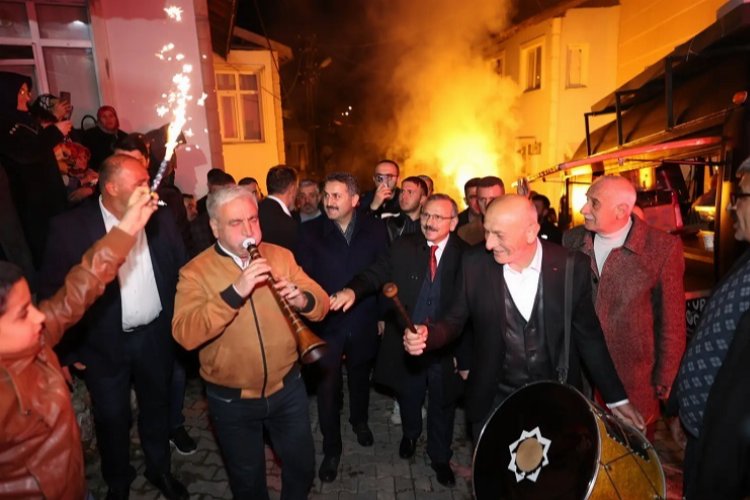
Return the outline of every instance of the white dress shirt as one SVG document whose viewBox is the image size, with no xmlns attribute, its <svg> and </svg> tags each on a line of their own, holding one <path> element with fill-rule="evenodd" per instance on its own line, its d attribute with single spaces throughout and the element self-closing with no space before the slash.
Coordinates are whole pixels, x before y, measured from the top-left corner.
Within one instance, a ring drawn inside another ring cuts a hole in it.
<svg viewBox="0 0 750 500">
<path fill-rule="evenodd" d="M 532 313 L 537 292 L 541 271 L 543 250 L 541 243 L 537 239 L 537 248 L 531 263 L 525 268 L 519 272 L 514 270 L 507 264 L 503 264 L 503 273 L 506 284 L 513 300 L 519 311 L 526 321 L 529 321 Z"/>
<path fill-rule="evenodd" d="M 145 229 L 142 229 L 135 234 L 136 242 L 118 272 L 122 313 L 122 329 L 126 332 L 140 326 L 147 325 L 157 318 L 162 310 L 162 306 L 155 277 Z M 100 195 L 99 204 L 107 233 L 121 221 L 104 207 Z"/>
<path fill-rule="evenodd" d="M 441 241 L 437 243 L 432 242 L 428 241 L 427 243 L 429 248 L 433 247 L 433 246 L 437 245 L 438 247 L 435 254 L 437 264 L 439 267 L 439 263 L 448 241 L 450 234 Z"/>
</svg>

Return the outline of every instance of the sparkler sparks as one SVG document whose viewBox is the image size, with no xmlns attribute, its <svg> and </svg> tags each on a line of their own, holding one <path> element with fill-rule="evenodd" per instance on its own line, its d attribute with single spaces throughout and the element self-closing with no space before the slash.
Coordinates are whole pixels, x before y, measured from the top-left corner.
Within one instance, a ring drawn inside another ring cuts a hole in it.
<svg viewBox="0 0 750 500">
<path fill-rule="evenodd" d="M 169 18 L 174 20 L 178 22 L 182 22 L 182 17 L 183 9 L 179 7 L 175 6 L 170 6 L 163 8 Z"/>
</svg>

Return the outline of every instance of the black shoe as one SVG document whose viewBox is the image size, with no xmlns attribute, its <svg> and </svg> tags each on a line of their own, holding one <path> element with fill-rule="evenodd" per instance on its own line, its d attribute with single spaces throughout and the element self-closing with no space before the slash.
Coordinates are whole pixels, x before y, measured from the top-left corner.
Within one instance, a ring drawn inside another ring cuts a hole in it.
<svg viewBox="0 0 750 500">
<path fill-rule="evenodd" d="M 106 500 L 129 500 L 129 489 L 121 489 L 115 488 L 113 489 L 109 489 L 106 496 Z"/>
<path fill-rule="evenodd" d="M 356 433 L 358 442 L 361 446 L 366 447 L 372 446 L 374 442 L 373 435 L 367 423 L 361 423 L 352 426 L 355 433 Z"/>
<path fill-rule="evenodd" d="M 169 473 L 155 475 L 157 474 L 151 474 L 147 471 L 145 474 L 146 479 L 159 489 L 159 490 L 167 500 L 186 500 L 190 497 L 185 486 L 181 483 Z"/>
<path fill-rule="evenodd" d="M 337 471 L 340 459 L 340 455 L 331 455 L 333 456 L 326 455 L 323 460 L 320 466 L 318 476 L 322 482 L 332 482 L 336 479 L 337 475 Z"/>
<path fill-rule="evenodd" d="M 404 459 L 409 459 L 414 455 L 416 446 L 416 439 L 411 439 L 406 437 L 402 437 L 399 448 L 399 456 Z"/>
<path fill-rule="evenodd" d="M 436 477 L 438 482 L 442 485 L 447 487 L 451 487 L 455 486 L 455 477 L 453 472 L 448 463 L 432 463 L 431 465 L 432 469 L 436 472 Z"/>
<path fill-rule="evenodd" d="M 169 440 L 179 454 L 184 455 L 191 455 L 195 453 L 197 449 L 197 444 L 188 434 L 184 426 L 181 426 L 171 432 Z"/>
</svg>

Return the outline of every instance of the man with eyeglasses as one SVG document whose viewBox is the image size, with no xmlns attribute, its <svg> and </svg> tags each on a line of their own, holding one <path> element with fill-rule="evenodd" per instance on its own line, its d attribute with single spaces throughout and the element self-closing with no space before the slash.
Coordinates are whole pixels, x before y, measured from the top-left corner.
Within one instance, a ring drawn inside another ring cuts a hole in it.
<svg viewBox="0 0 750 500">
<path fill-rule="evenodd" d="M 717 284 L 702 313 L 700 322 L 683 359 L 674 387 L 680 417 L 687 439 L 684 463 L 684 497 L 689 500 L 708 498 L 747 498 L 750 494 L 750 359 L 750 250 L 746 249 L 727 275 Z M 734 222 L 735 239 L 750 243 L 750 157 L 738 167 L 739 184 L 730 195 L 728 209 Z"/>
<path fill-rule="evenodd" d="M 381 289 L 386 282 L 393 281 L 398 287 L 401 301 L 415 323 L 423 323 L 440 317 L 450 304 L 458 273 L 461 257 L 467 245 L 452 232 L 457 224 L 458 209 L 455 202 L 445 194 L 434 194 L 427 199 L 420 216 L 421 232 L 401 237 L 393 242 L 389 253 L 381 256 L 376 263 L 350 281 L 346 288 L 331 296 L 331 310 L 348 310 L 354 303 L 366 300 Z M 376 366 L 375 380 L 395 390 L 400 406 L 403 436 L 399 448 L 399 457 L 409 460 L 413 455 L 423 426 L 421 409 L 425 394 L 429 394 L 427 413 L 427 452 L 439 483 L 449 487 L 455 484 L 454 474 L 450 467 L 451 449 L 455 407 L 446 393 L 447 386 L 455 376 L 453 368 L 453 346 L 420 358 L 412 358 L 405 353 L 402 346 L 402 333 L 405 327 L 403 319 L 392 309 L 386 313 L 386 327 Z"/>
<path fill-rule="evenodd" d="M 397 187 L 399 179 L 400 169 L 396 161 L 388 159 L 383 159 L 376 165 L 373 180 L 376 186 L 374 190 L 364 193 L 361 200 L 360 209 L 365 212 L 373 215 L 377 218 L 384 219 L 395 216 L 400 213 L 399 200 L 400 189 Z"/>
</svg>

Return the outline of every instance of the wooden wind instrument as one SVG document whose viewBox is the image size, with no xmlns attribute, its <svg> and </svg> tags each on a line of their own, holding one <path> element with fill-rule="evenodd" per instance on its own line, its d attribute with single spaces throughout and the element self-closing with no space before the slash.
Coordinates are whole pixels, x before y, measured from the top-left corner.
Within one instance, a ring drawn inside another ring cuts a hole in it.
<svg viewBox="0 0 750 500">
<path fill-rule="evenodd" d="M 275 278 L 269 274 L 267 280 L 270 289 L 281 309 L 290 327 L 294 333 L 298 352 L 300 359 L 303 364 L 310 364 L 319 360 L 325 352 L 326 342 L 313 333 L 311 329 L 305 324 L 293 308 L 280 294 L 274 286 L 277 282 Z M 243 242 L 243 246 L 248 250 L 251 260 L 255 260 L 261 257 L 254 238 L 248 238 Z"/>
<path fill-rule="evenodd" d="M 417 333 L 416 327 L 398 297 L 398 288 L 396 284 L 392 282 L 388 282 L 383 287 L 383 294 L 387 297 L 392 299 L 399 313 L 409 329 L 414 333 Z"/>
</svg>

